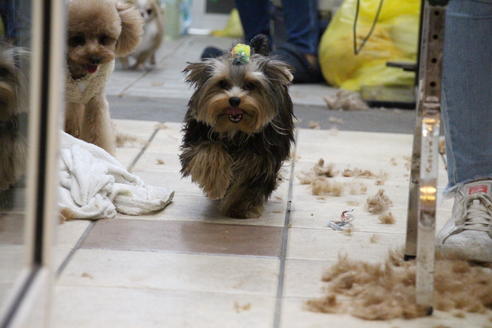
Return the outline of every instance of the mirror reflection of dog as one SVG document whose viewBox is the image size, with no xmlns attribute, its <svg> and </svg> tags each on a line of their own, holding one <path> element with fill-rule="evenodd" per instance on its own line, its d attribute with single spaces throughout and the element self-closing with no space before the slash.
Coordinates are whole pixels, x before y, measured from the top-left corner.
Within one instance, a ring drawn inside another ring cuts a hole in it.
<svg viewBox="0 0 492 328">
<path fill-rule="evenodd" d="M 73 136 L 94 144 L 114 155 L 116 142 L 105 92 L 105 86 L 114 68 L 115 57 L 125 56 L 136 48 L 139 42 L 142 31 L 142 18 L 138 10 L 130 4 L 112 0 L 71 0 L 68 4 L 68 36 L 66 92 L 65 130 Z"/>
<path fill-rule="evenodd" d="M 220 209 L 225 215 L 240 218 L 260 217 L 264 204 L 278 184 L 280 169 L 284 160 L 288 158 L 293 137 L 293 105 L 287 89 L 293 77 L 287 64 L 268 57 L 268 39 L 261 34 L 251 41 L 251 50 L 245 45 L 236 46 L 231 53 L 218 58 L 190 64 L 185 68 L 186 81 L 196 88 L 190 100 L 185 118 L 184 134 L 180 158 L 183 176 L 191 176 L 192 181 L 197 183 L 209 198 L 220 200 Z"/>
<path fill-rule="evenodd" d="M 25 174 L 27 155 L 27 121 L 28 103 L 27 80 L 19 67 L 20 63 L 26 64 L 27 58 L 27 53 L 19 49 L 9 47 L 5 45 L 0 45 L 0 192 L 6 191 L 16 184 Z"/>
<path fill-rule="evenodd" d="M 128 56 L 120 59 L 124 70 L 129 68 L 134 69 L 141 70 L 147 67 L 150 68 L 155 67 L 156 63 L 156 53 L 162 44 L 164 39 L 165 31 L 162 10 L 159 4 L 158 0 L 132 0 L 131 2 L 139 9 L 140 13 L 144 20 L 143 33 L 141 41 L 136 49 Z M 134 59 L 135 63 L 130 67 L 130 58 Z"/>
</svg>

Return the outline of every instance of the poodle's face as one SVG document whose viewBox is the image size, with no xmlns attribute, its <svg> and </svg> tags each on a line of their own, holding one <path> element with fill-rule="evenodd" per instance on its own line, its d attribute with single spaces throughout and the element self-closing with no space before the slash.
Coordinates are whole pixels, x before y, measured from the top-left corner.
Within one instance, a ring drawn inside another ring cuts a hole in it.
<svg viewBox="0 0 492 328">
<path fill-rule="evenodd" d="M 110 62 L 117 56 L 121 56 L 134 49 L 138 43 L 142 25 L 142 20 L 136 8 L 110 0 L 72 0 L 69 4 L 68 35 L 68 46 L 67 61 L 72 77 L 77 78 L 97 72 L 100 65 Z"/>
<path fill-rule="evenodd" d="M 155 0 L 139 0 L 135 2 L 135 3 L 140 12 L 140 13 L 143 18 L 145 23 L 147 23 L 151 21 L 157 17 L 157 10 L 159 10 L 159 6 Z"/>
</svg>

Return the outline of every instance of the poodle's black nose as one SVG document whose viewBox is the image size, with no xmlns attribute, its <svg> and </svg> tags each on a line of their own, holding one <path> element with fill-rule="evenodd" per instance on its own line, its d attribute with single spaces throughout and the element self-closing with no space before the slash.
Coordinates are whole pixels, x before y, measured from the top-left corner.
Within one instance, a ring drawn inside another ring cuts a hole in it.
<svg viewBox="0 0 492 328">
<path fill-rule="evenodd" d="M 232 107 L 238 107 L 241 101 L 242 100 L 238 97 L 231 97 L 230 99 L 229 97 L 229 102 Z"/>
<path fill-rule="evenodd" d="M 100 64 L 101 62 L 101 58 L 97 56 L 92 56 L 88 58 L 90 59 L 89 60 L 91 64 L 96 65 Z"/>
</svg>

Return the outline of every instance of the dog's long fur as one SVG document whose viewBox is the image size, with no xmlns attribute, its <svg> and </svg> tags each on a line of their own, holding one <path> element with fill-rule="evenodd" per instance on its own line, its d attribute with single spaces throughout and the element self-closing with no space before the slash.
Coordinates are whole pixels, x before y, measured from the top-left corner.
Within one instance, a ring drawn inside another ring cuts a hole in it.
<svg viewBox="0 0 492 328">
<path fill-rule="evenodd" d="M 142 32 L 142 19 L 137 9 L 128 4 L 113 0 L 70 0 L 68 7 L 68 24 L 67 83 L 66 98 L 65 130 L 74 136 L 97 145 L 114 155 L 115 148 L 115 138 L 110 119 L 109 109 L 104 90 L 105 84 L 114 66 L 115 57 L 125 56 L 137 46 Z"/>
<path fill-rule="evenodd" d="M 180 158 L 183 176 L 191 175 L 192 180 L 200 185 L 209 198 L 220 199 L 220 208 L 225 215 L 241 218 L 260 216 L 265 202 L 277 186 L 279 171 L 284 160 L 289 156 L 291 142 L 293 142 L 293 107 L 288 91 L 288 87 L 293 77 L 285 63 L 267 57 L 261 42 L 258 46 L 252 48 L 255 52 L 248 64 L 237 65 L 229 54 L 217 59 L 211 59 L 204 62 L 189 64 L 185 69 L 187 82 L 195 87 L 195 91 L 189 102 L 185 119 L 184 134 Z M 239 105 L 232 106 L 231 98 L 239 98 Z"/>
<path fill-rule="evenodd" d="M 124 68 L 139 69 L 139 70 L 144 69 L 147 61 L 152 67 L 156 65 L 156 53 L 162 44 L 163 42 L 165 33 L 164 28 L 164 22 L 161 8 L 157 0 L 133 0 L 129 2 L 135 5 L 139 10 L 144 22 L 142 40 L 138 46 L 129 56 L 121 58 L 121 61 Z M 130 68 L 129 66 L 129 58 L 134 58 L 135 62 Z"/>
<path fill-rule="evenodd" d="M 0 45 L 0 192 L 8 189 L 20 180 L 25 173 L 27 154 L 27 121 L 28 103 L 27 80 L 16 63 L 26 62 L 26 53 L 19 49 L 11 48 L 5 45 Z"/>
</svg>

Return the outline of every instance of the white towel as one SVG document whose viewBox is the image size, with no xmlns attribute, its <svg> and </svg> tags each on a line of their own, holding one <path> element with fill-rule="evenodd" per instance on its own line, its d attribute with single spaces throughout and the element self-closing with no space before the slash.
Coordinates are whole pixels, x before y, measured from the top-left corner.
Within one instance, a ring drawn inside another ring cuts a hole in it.
<svg viewBox="0 0 492 328">
<path fill-rule="evenodd" d="M 139 215 L 163 209 L 172 202 L 174 192 L 163 187 L 156 187 L 144 184 L 140 178 L 130 173 L 113 157 L 102 149 L 94 145 L 75 138 L 65 132 L 61 132 L 60 168 L 59 183 L 59 207 L 70 213 L 70 218 L 87 219 L 114 218 L 117 212 L 130 215 Z"/>
</svg>

